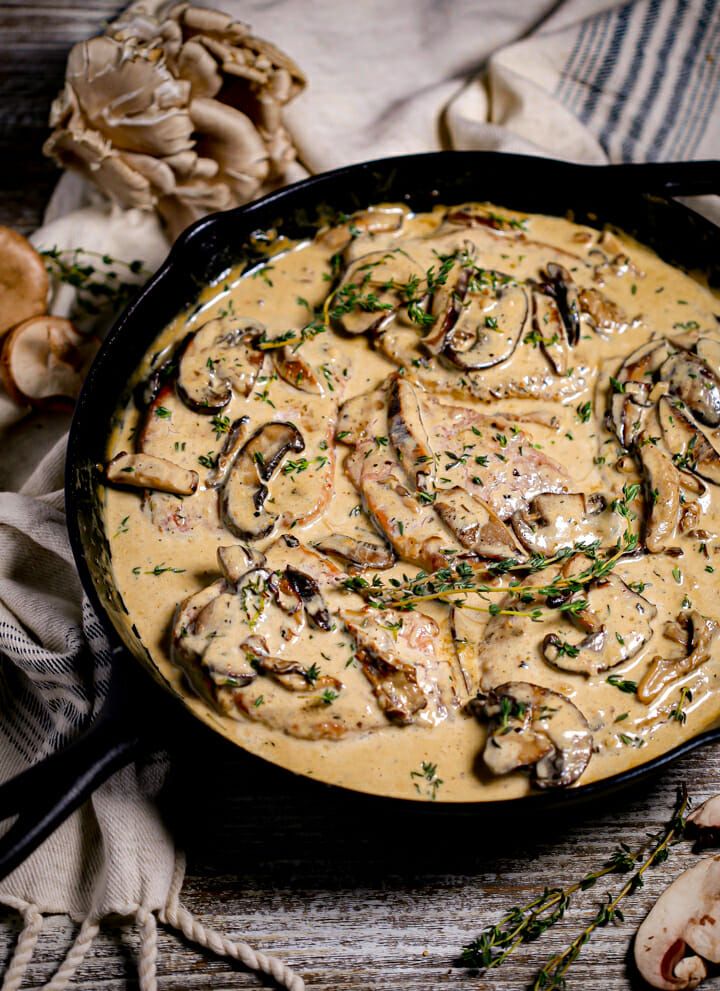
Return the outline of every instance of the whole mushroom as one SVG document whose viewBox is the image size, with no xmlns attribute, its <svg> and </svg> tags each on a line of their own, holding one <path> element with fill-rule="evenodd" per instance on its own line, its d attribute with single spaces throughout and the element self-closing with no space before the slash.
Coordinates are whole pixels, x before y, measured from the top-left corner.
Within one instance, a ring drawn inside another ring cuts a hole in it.
<svg viewBox="0 0 720 991">
<path fill-rule="evenodd" d="M 303 89 L 306 79 L 293 61 L 271 44 L 251 35 L 248 27 L 222 12 L 183 4 L 140 2 L 132 6 L 100 36 L 75 45 L 68 59 L 65 87 L 53 104 L 49 121 L 53 130 L 43 150 L 63 167 L 78 171 L 125 208 L 158 209 L 173 237 L 197 217 L 246 202 L 256 196 L 262 185 L 279 179 L 295 156 L 295 149 L 282 121 L 281 108 Z"/>
<path fill-rule="evenodd" d="M 682 991 L 696 988 L 709 973 L 705 962 L 720 963 L 720 857 L 712 857 L 701 861 L 682 873 L 663 893 L 639 928 L 635 941 L 634 956 L 640 974 L 652 987 L 669 991 Z"/>
</svg>

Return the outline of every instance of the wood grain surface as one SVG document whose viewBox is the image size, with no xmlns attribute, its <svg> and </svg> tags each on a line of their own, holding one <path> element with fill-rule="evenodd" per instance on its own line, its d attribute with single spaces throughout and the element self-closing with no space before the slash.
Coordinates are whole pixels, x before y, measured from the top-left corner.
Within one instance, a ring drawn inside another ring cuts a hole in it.
<svg viewBox="0 0 720 991">
<path fill-rule="evenodd" d="M 291 777 L 237 751 L 186 719 L 168 718 L 166 734 L 174 765 L 164 798 L 166 820 L 188 853 L 189 865 L 184 899 L 201 920 L 232 938 L 246 939 L 256 948 L 279 955 L 305 978 L 310 991 L 432 991 L 445 988 L 508 991 L 524 988 L 552 953 L 572 940 L 595 911 L 606 885 L 588 891 L 559 926 L 485 978 L 456 964 L 461 946 L 509 909 L 547 886 L 569 882 L 601 863 L 620 841 L 636 848 L 669 817 L 678 783 L 684 779 L 698 801 L 720 789 L 720 752 L 715 745 L 691 754 L 656 779 L 585 809 L 539 821 L 520 809 L 515 819 L 500 821 L 490 810 L 466 816 L 437 808 L 429 816 L 426 811 L 373 803 Z M 0 222 L 28 232 L 39 222 L 57 173 L 41 154 L 49 104 L 61 82 L 67 50 L 75 41 L 98 31 L 120 6 L 111 0 L 35 2 L 0 3 Z M 668 863 L 648 873 L 645 886 L 626 902 L 625 922 L 599 931 L 571 970 L 569 988 L 623 991 L 642 986 L 629 961 L 631 934 L 661 890 L 695 856 L 684 843 L 675 848 Z M 201 952 L 161 927 L 159 942 L 159 985 L 161 989 L 249 989 L 269 986 L 239 967 Z M 79 988 L 110 991 L 136 986 L 133 931 L 106 926 L 74 983 Z M 47 922 L 24 986 L 36 987 L 48 980 L 76 930 L 65 918 L 53 918 Z M 15 916 L 0 911 L 0 968 L 9 956 L 18 928 Z M 617 888 L 623 880 L 611 877 L 608 887 Z"/>
</svg>

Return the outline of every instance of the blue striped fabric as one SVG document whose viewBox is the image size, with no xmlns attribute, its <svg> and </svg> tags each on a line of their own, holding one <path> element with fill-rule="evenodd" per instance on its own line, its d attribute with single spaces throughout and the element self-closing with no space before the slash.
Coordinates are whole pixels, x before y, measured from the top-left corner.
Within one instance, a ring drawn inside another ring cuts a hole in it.
<svg viewBox="0 0 720 991">
<path fill-rule="evenodd" d="M 693 158 L 700 151 L 710 126 L 717 132 L 720 93 L 720 0 L 633 0 L 589 18 L 577 26 L 577 33 L 560 73 L 555 95 L 595 136 L 611 161 L 632 161 Z"/>
</svg>

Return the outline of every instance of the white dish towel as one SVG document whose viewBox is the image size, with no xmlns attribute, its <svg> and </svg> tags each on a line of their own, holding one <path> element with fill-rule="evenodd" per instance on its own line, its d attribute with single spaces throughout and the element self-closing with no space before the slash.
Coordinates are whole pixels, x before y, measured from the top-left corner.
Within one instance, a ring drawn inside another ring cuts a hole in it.
<svg viewBox="0 0 720 991">
<path fill-rule="evenodd" d="M 288 109 L 287 120 L 306 170 L 316 172 L 364 159 L 450 147 L 519 151 L 589 162 L 717 158 L 720 148 L 720 7 L 715 0 L 525 0 L 521 4 L 500 0 L 362 0 L 220 0 L 217 4 L 287 51 L 306 72 L 310 86 Z M 57 417 L 28 423 L 6 397 L 0 396 L 0 422 L 5 460 L 0 469 L 7 492 L 0 494 L 0 782 L 63 745 L 97 712 L 106 691 L 109 665 L 107 641 L 95 616 L 83 601 L 66 536 L 61 489 L 66 421 Z M 304 981 L 281 963 L 205 928 L 178 903 L 185 865 L 153 802 L 165 773 L 161 757 L 121 771 L 0 886 L 0 901 L 23 914 L 24 924 L 0 991 L 19 989 L 47 914 L 66 913 L 79 924 L 77 939 L 45 991 L 61 991 L 72 980 L 106 915 L 124 915 L 140 929 L 139 971 L 141 991 L 155 990 L 156 917 L 213 950 L 273 976 L 281 987 L 301 991 Z M 49 206 L 47 224 L 33 236 L 38 246 L 95 249 L 129 260 L 140 255 L 149 269 L 157 267 L 168 247 L 153 217 L 120 212 L 94 200 L 82 183 L 65 175 Z M 55 312 L 66 310 L 69 301 L 63 291 L 54 302 Z M 288 180 L 304 173 L 296 166 Z"/>
</svg>

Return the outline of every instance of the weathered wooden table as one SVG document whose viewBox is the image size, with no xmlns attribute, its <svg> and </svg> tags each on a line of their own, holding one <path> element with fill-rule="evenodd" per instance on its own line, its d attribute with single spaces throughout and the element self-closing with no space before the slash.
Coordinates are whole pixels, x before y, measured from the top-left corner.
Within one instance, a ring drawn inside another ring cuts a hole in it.
<svg viewBox="0 0 720 991">
<path fill-rule="evenodd" d="M 168 821 L 188 853 L 189 867 L 184 899 L 205 923 L 281 957 L 296 968 L 312 991 L 425 991 L 442 988 L 514 990 L 525 987 L 545 961 L 573 938 L 593 915 L 606 885 L 588 891 L 560 925 L 485 978 L 456 965 L 460 947 L 514 904 L 520 904 L 547 885 L 564 884 L 599 865 L 621 841 L 634 848 L 666 821 L 679 783 L 684 780 L 698 800 L 720 789 L 720 749 L 715 746 L 688 756 L 660 778 L 590 810 L 539 822 L 520 815 L 517 821 L 498 823 L 491 815 L 423 814 L 366 804 L 350 796 L 306 784 L 240 754 L 201 729 L 188 736 L 181 727 L 167 726 L 175 764 L 164 803 Z M 49 103 L 61 84 L 67 50 L 76 41 L 95 32 L 121 8 L 114 0 L 11 0 L 0 5 L 0 222 L 27 232 L 37 226 L 57 175 L 41 154 Z M 695 859 L 684 843 L 664 866 L 647 873 L 645 886 L 625 903 L 625 922 L 599 931 L 572 968 L 569 987 L 608 991 L 640 987 L 630 964 L 629 946 L 635 928 L 668 880 Z M 240 967 L 200 953 L 167 932 L 160 931 L 159 981 L 161 989 L 251 989 L 266 985 Z M 135 985 L 132 935 L 107 928 L 79 973 L 77 987 L 110 991 Z M 46 981 L 72 938 L 73 926 L 58 918 L 40 941 L 26 987 Z M 0 968 L 8 956 L 18 927 L 14 916 L 0 913 Z M 608 887 L 617 888 L 623 880 L 615 876 Z"/>
</svg>

